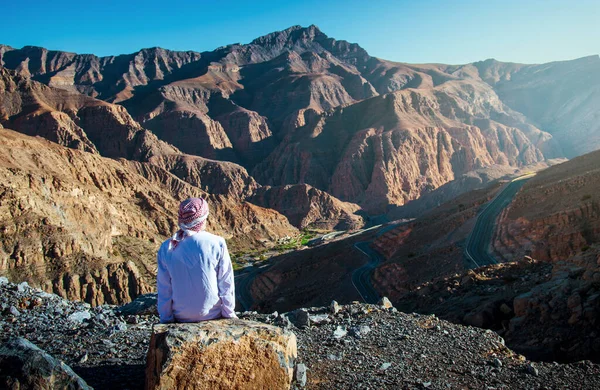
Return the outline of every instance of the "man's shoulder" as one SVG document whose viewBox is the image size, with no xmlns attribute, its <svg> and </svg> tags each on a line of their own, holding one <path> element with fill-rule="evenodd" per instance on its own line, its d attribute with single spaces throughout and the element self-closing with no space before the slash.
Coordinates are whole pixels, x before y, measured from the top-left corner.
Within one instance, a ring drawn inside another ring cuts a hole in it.
<svg viewBox="0 0 600 390">
<path fill-rule="evenodd" d="M 164 240 L 163 242 L 159 248 L 159 252 L 160 252 L 167 249 L 169 244 L 171 240 L 171 238 Z"/>
<path fill-rule="evenodd" d="M 223 237 L 216 235 L 206 231 L 202 231 L 192 236 L 197 241 L 206 241 L 214 243 L 217 243 L 221 245 L 225 243 L 225 241 Z"/>
</svg>

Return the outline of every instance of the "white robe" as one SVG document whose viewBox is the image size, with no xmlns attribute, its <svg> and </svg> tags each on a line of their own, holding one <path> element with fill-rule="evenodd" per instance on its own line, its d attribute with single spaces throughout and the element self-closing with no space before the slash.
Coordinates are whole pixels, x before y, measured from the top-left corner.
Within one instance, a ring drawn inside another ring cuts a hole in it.
<svg viewBox="0 0 600 390">
<path fill-rule="evenodd" d="M 235 318 L 235 298 L 234 275 L 230 258 L 224 238 L 202 231 L 196 233 L 192 232 L 173 249 L 169 250 L 170 239 L 164 242 L 159 249 L 157 257 L 158 265 L 157 285 L 158 295 L 158 309 L 161 323 L 175 322 L 195 322 L 220 318 Z"/>
</svg>

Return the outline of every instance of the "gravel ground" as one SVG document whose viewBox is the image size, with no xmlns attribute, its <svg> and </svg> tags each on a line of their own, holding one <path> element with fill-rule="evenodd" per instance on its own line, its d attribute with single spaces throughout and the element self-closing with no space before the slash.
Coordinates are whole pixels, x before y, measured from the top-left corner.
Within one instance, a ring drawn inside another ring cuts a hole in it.
<svg viewBox="0 0 600 390">
<path fill-rule="evenodd" d="M 307 389 L 398 389 L 514 389 L 518 388 L 537 389 L 600 389 L 600 366 L 587 361 L 566 365 L 550 363 L 532 363 L 504 346 L 504 342 L 496 333 L 472 327 L 455 325 L 432 316 L 407 314 L 364 305 L 347 306 L 331 323 L 296 331 L 299 348 L 299 359 L 309 368 Z M 347 335 L 336 339 L 334 333 L 340 329 L 348 331 Z"/>
<path fill-rule="evenodd" d="M 586 361 L 566 365 L 551 363 L 532 363 L 505 347 L 502 339 L 493 332 L 449 323 L 432 316 L 399 313 L 393 308 L 374 305 L 353 304 L 341 306 L 336 314 L 329 308 L 302 309 L 286 314 L 271 314 L 243 313 L 242 318 L 293 328 L 298 338 L 299 362 L 307 366 L 307 389 L 424 389 L 521 389 L 600 389 L 600 366 Z M 0 339 L 5 340 L 13 336 L 22 336 L 68 364 L 92 386 L 98 389 L 142 389 L 144 381 L 145 358 L 152 325 L 159 320 L 155 315 L 118 315 L 113 305 L 90 308 L 87 304 L 69 301 L 22 284 L 14 285 L 0 277 Z"/>
</svg>

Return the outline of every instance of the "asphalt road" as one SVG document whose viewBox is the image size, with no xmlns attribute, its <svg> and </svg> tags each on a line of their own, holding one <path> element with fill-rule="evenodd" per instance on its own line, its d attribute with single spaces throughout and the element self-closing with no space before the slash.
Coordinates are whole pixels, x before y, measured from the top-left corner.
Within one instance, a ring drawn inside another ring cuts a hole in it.
<svg viewBox="0 0 600 390">
<path fill-rule="evenodd" d="M 515 179 L 506 185 L 502 191 L 482 210 L 478 216 L 474 227 L 467 240 L 465 248 L 465 256 L 471 268 L 475 268 L 487 265 L 498 263 L 497 259 L 490 253 L 488 249 L 492 241 L 497 219 L 503 210 L 510 204 L 514 197 L 525 183 L 532 177 L 532 174 Z"/>
<path fill-rule="evenodd" d="M 382 257 L 376 252 L 369 247 L 370 242 L 360 242 L 355 244 L 356 248 L 369 257 L 370 262 L 352 272 L 352 283 L 366 303 L 377 303 L 379 296 L 377 292 L 373 287 L 370 281 L 370 276 L 373 269 L 382 261 Z M 252 267 L 252 269 L 235 275 L 236 305 L 236 310 L 247 311 L 253 306 L 253 299 L 250 291 L 250 287 L 256 276 L 270 266 L 270 263 L 259 267 Z M 313 240 L 322 243 L 346 232 L 344 231 L 335 231 Z M 383 225 L 377 225 L 366 229 L 361 229 L 348 236 L 347 238 L 372 230 L 380 228 Z M 403 223 L 386 226 L 378 232 L 377 236 L 381 235 L 389 230 L 393 229 Z"/>
<path fill-rule="evenodd" d="M 379 295 L 372 285 L 370 276 L 372 272 L 379 264 L 382 260 L 381 255 L 369 247 L 370 242 L 359 242 L 354 245 L 356 249 L 357 249 L 369 257 L 370 261 L 363 266 L 353 271 L 352 276 L 352 283 L 362 298 L 364 302 L 369 303 L 376 304 L 379 299 Z"/>
<path fill-rule="evenodd" d="M 353 271 L 352 276 L 352 281 L 353 285 L 365 303 L 369 303 L 376 304 L 380 298 L 378 293 L 373 286 L 371 282 L 371 273 L 383 260 L 382 256 L 377 252 L 369 247 L 372 241 L 358 242 L 353 246 L 358 250 L 370 258 L 369 262 L 363 266 Z M 409 221 L 389 225 L 379 230 L 376 237 L 378 237 L 389 231 Z M 383 225 L 377 225 L 367 230 L 381 227 Z"/>
</svg>

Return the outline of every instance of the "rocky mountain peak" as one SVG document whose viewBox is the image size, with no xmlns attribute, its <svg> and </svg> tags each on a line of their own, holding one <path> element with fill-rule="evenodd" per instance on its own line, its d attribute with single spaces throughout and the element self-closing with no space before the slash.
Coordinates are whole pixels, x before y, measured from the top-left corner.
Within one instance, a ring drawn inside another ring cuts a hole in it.
<svg viewBox="0 0 600 390">
<path fill-rule="evenodd" d="M 258 46 L 266 50 L 271 54 L 271 59 L 277 56 L 285 50 L 294 51 L 300 54 L 307 52 L 320 53 L 329 52 L 340 59 L 355 65 L 358 63 L 362 64 L 371 58 L 365 50 L 356 43 L 352 43 L 342 40 L 337 40 L 328 36 L 324 33 L 315 25 L 311 25 L 307 27 L 293 26 L 284 30 L 265 35 L 254 40 L 250 44 L 250 46 Z"/>
<path fill-rule="evenodd" d="M 270 33 L 255 39 L 249 44 L 254 45 L 258 45 L 262 46 L 275 45 L 285 42 L 295 43 L 299 41 L 305 41 L 303 42 L 313 41 L 317 37 L 323 36 L 327 37 L 317 26 L 311 25 L 307 27 L 303 27 L 299 25 L 295 25 L 283 30 Z"/>
</svg>

